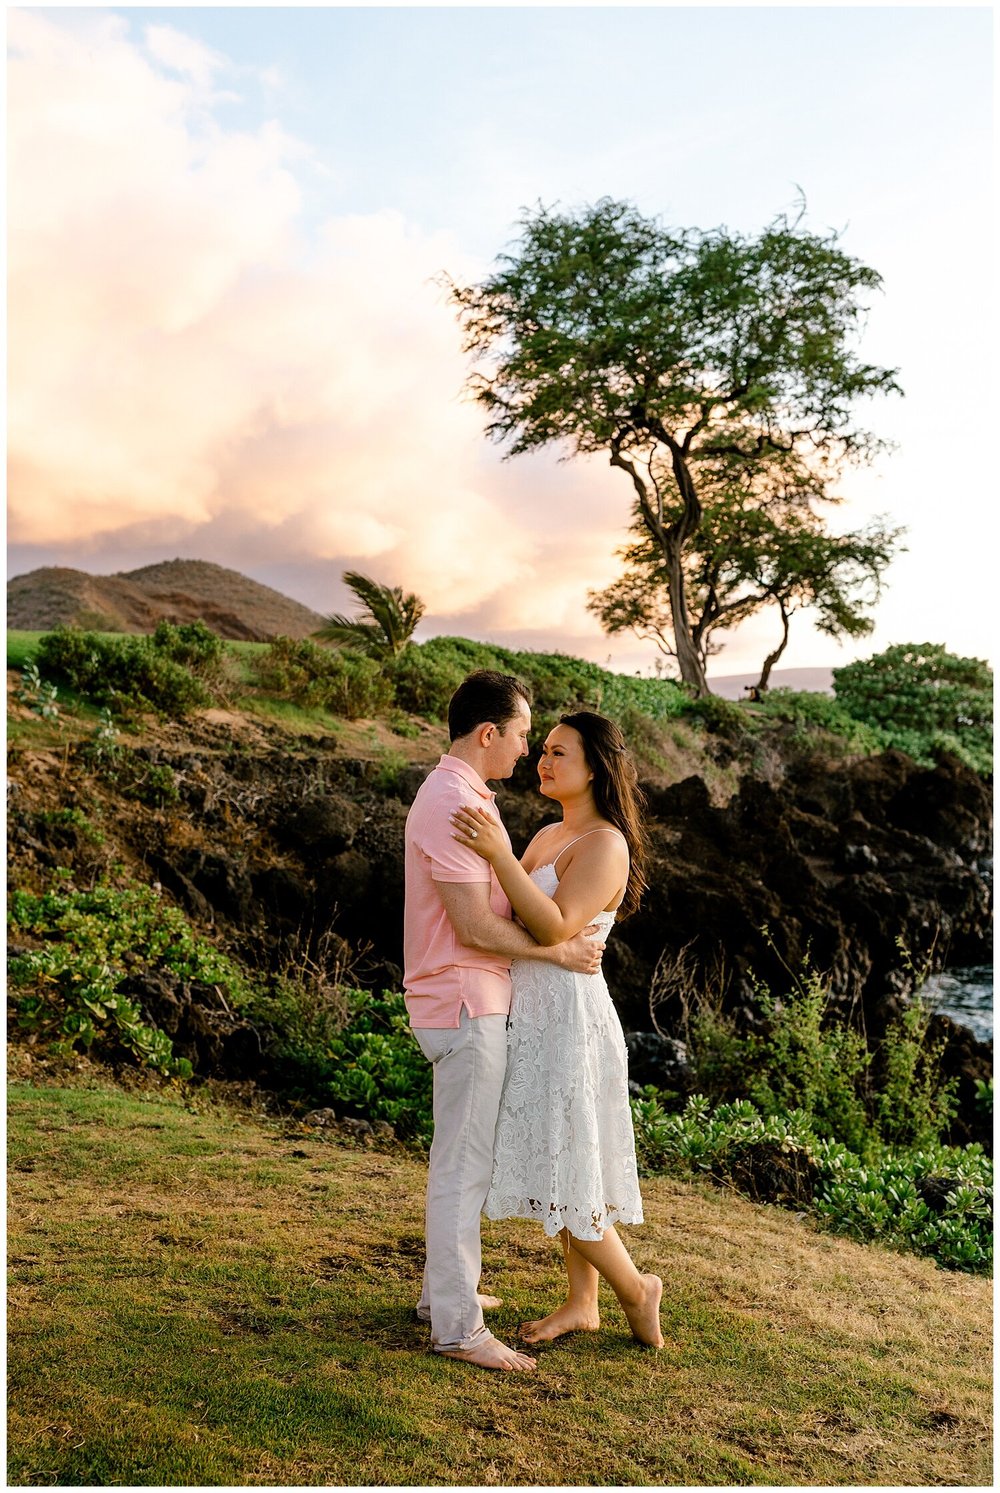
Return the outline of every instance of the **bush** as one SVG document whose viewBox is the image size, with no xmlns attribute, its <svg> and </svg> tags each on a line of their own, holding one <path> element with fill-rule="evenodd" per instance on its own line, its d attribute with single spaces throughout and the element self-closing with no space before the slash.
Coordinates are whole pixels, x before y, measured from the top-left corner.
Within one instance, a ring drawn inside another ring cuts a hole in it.
<svg viewBox="0 0 1000 1493">
<path fill-rule="evenodd" d="M 897 644 L 866 660 L 859 660 L 833 671 L 836 701 L 856 719 L 881 730 L 886 744 L 904 751 L 923 764 L 931 766 L 942 752 L 952 752 L 981 774 L 992 772 L 992 669 L 983 660 L 950 654 L 941 644 Z"/>
<path fill-rule="evenodd" d="M 360 989 L 338 987 L 326 1001 L 316 1002 L 315 994 L 284 983 L 279 990 L 255 1003 L 255 1016 L 264 1022 L 267 1051 L 285 1088 L 310 1103 L 328 1104 L 366 1118 L 391 1123 L 400 1137 L 429 1145 L 432 1133 L 432 1070 L 411 1035 L 403 994 L 385 991 L 379 996 Z"/>
<path fill-rule="evenodd" d="M 932 1043 L 927 1040 L 932 1011 L 917 996 L 889 1026 L 879 1052 L 880 1081 L 872 1100 L 874 1125 L 880 1136 L 888 1142 L 919 1147 L 936 1145 L 957 1111 L 957 1079 L 942 1084 L 940 1072 L 945 1039 Z"/>
<path fill-rule="evenodd" d="M 747 1099 L 714 1107 L 705 1095 L 692 1095 L 681 1114 L 668 1114 L 651 1087 L 631 1102 L 638 1155 L 644 1169 L 729 1182 L 739 1177 L 747 1151 L 763 1145 L 805 1162 L 815 1180 L 807 1210 L 830 1231 L 933 1258 L 946 1268 L 988 1274 L 992 1261 L 992 1165 L 979 1146 L 894 1149 L 883 1145 L 866 1161 L 836 1141 L 819 1137 L 808 1116 L 798 1109 L 786 1115 L 765 1115 Z"/>
<path fill-rule="evenodd" d="M 513 654 L 462 638 L 439 637 L 422 644 L 410 643 L 403 651 L 393 666 L 392 677 L 396 701 L 402 710 L 436 721 L 446 720 L 449 700 L 466 675 L 477 669 L 488 668 L 513 674 Z"/>
<path fill-rule="evenodd" d="M 163 624 L 152 637 L 133 635 L 111 636 L 62 628 L 41 637 L 35 658 L 39 668 L 61 679 L 76 693 L 123 716 L 135 711 L 153 710 L 167 717 L 180 718 L 211 702 L 211 692 L 193 668 L 213 670 L 206 659 L 192 665 L 191 659 L 210 651 L 201 634 L 212 635 L 198 622 L 179 629 Z"/>
<path fill-rule="evenodd" d="M 331 650 L 306 639 L 297 640 L 279 636 L 253 662 L 259 684 L 266 690 L 301 706 L 324 709 L 350 720 L 373 717 L 392 707 L 392 681 L 376 661 L 345 649 Z"/>
<path fill-rule="evenodd" d="M 438 721 L 446 718 L 449 699 L 467 674 L 479 668 L 493 669 L 520 677 L 532 693 L 533 732 L 543 736 L 561 715 L 581 706 L 599 711 L 621 722 L 627 711 L 637 711 L 656 721 L 672 718 L 690 707 L 690 695 L 674 682 L 615 674 L 585 660 L 557 653 L 516 652 L 502 647 L 454 637 L 439 637 L 422 644 L 410 644 L 398 661 L 393 674 L 397 701 L 403 709 Z"/>
<path fill-rule="evenodd" d="M 814 745 L 819 732 L 836 739 L 847 752 L 869 755 L 884 750 L 886 742 L 882 731 L 855 718 L 839 701 L 824 693 L 775 689 L 766 692 L 753 711 L 757 717 L 787 722 L 795 728 L 791 738 L 796 745 Z"/>
<path fill-rule="evenodd" d="M 325 1086 L 331 1102 L 357 1109 L 370 1119 L 382 1119 L 393 1125 L 399 1135 L 429 1144 L 433 1129 L 432 1106 L 432 1070 L 412 1036 L 402 993 L 384 991 L 380 996 L 357 989 L 346 991 L 349 1008 L 348 1024 L 331 1044 L 327 1054 L 335 1067 Z"/>
<path fill-rule="evenodd" d="M 129 975 L 140 969 L 166 970 L 182 978 L 217 985 L 234 1008 L 246 1004 L 250 993 L 246 978 L 226 955 L 195 934 L 181 911 L 164 902 L 152 888 L 134 883 L 118 886 L 102 884 L 83 892 L 68 884 L 40 895 L 18 890 L 11 892 L 8 911 L 10 932 L 46 940 L 42 948 L 21 953 L 10 961 L 9 972 L 18 1025 L 49 1040 L 58 1052 L 89 1048 L 102 1057 L 117 1058 L 123 1049 L 139 1063 L 167 1073 L 188 1076 L 192 1070 L 185 1059 L 174 1060 L 169 1036 L 145 1021 L 139 1007 L 121 990 Z"/>
<path fill-rule="evenodd" d="M 149 641 L 155 651 L 206 680 L 221 677 L 225 649 L 225 641 L 200 620 L 182 624 L 173 624 L 161 619 Z"/>
<path fill-rule="evenodd" d="M 876 1053 L 870 1051 L 862 1036 L 834 1009 L 824 979 L 806 964 L 789 992 L 778 999 L 763 985 L 756 986 L 762 1030 L 742 1031 L 716 995 L 684 995 L 682 1027 L 693 1075 L 692 1085 L 714 1103 L 749 1099 L 765 1117 L 801 1113 L 819 1137 L 844 1144 L 865 1158 L 885 1144 L 921 1146 L 939 1144 L 955 1112 L 954 1083 L 942 1080 L 940 1068 L 943 1044 L 928 1042 L 929 1014 L 918 1000 L 907 1006 L 889 1026 Z"/>
<path fill-rule="evenodd" d="M 816 1134 L 864 1151 L 869 1142 L 870 1124 L 865 1102 L 866 1076 L 872 1058 L 861 1035 L 843 1021 L 830 1016 L 829 994 L 818 974 L 807 969 L 798 987 L 784 1000 L 775 999 L 767 990 L 760 990 L 761 1009 L 767 1024 L 765 1033 L 747 1038 L 748 1098 L 768 1117 L 795 1112 L 805 1115 Z"/>
<path fill-rule="evenodd" d="M 17 701 L 44 720 L 55 720 L 59 717 L 58 688 L 54 685 L 42 680 L 37 665 L 32 659 L 23 664 L 21 672 L 21 679 L 17 695 Z"/>
</svg>

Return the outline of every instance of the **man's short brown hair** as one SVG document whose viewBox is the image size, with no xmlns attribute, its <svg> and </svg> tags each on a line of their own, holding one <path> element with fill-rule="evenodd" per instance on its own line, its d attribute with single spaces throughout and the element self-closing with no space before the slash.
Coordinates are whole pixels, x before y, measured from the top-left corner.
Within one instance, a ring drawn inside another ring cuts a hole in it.
<svg viewBox="0 0 1000 1493">
<path fill-rule="evenodd" d="M 481 725 L 490 722 L 496 725 L 502 732 L 506 726 L 518 713 L 522 702 L 530 707 L 531 697 L 528 688 L 517 677 L 486 669 L 473 672 L 460 685 L 449 702 L 448 717 L 450 741 L 454 742 L 468 735 Z"/>
</svg>

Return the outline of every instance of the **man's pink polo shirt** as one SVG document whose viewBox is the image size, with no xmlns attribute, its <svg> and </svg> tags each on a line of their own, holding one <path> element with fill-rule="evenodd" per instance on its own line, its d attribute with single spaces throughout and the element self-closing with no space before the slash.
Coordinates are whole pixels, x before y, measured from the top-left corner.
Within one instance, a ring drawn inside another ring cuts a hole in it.
<svg viewBox="0 0 1000 1493">
<path fill-rule="evenodd" d="M 511 906 L 488 863 L 452 838 L 451 812 L 460 805 L 493 806 L 496 798 L 476 772 L 461 759 L 445 754 L 420 787 L 408 814 L 405 832 L 404 985 L 411 1026 L 422 1028 L 458 1028 L 463 1005 L 471 1016 L 508 1014 L 510 1005 L 509 960 L 468 948 L 459 942 L 437 890 L 436 882 L 490 883 L 490 906 L 499 917 L 511 918 Z"/>
</svg>

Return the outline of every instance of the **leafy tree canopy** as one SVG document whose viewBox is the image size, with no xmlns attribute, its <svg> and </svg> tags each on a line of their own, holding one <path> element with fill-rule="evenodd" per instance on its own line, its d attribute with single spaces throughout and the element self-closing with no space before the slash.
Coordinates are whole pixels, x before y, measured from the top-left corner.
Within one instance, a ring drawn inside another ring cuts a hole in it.
<svg viewBox="0 0 1000 1493">
<path fill-rule="evenodd" d="M 539 208 L 524 218 L 516 252 L 500 256 L 497 271 L 478 285 L 450 286 L 469 350 L 484 362 L 471 376 L 471 390 L 489 415 L 488 431 L 514 455 L 556 442 L 566 455 L 602 452 L 630 478 L 634 496 L 633 531 L 654 546 L 662 561 L 671 648 L 683 679 L 703 694 L 708 639 L 722 603 L 731 603 L 727 626 L 747 615 L 750 593 L 713 587 L 713 533 L 739 533 L 740 516 L 757 511 L 772 534 L 790 526 L 795 515 L 804 534 L 820 503 L 836 500 L 833 485 L 846 462 L 870 460 L 886 444 L 855 422 L 858 402 L 877 393 L 900 392 L 893 370 L 865 363 L 854 349 L 864 324 L 864 299 L 881 285 L 877 273 L 841 251 L 838 233 L 814 234 L 780 216 L 757 237 L 719 230 L 667 229 L 624 202 L 605 199 L 574 214 Z M 778 598 L 758 582 L 756 606 Z M 701 567 L 703 595 L 689 596 Z"/>
</svg>

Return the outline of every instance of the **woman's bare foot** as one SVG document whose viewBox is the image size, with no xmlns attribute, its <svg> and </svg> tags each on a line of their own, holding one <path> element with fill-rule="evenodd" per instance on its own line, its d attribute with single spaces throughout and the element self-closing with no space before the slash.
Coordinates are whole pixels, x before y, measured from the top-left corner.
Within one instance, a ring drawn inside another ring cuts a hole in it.
<svg viewBox="0 0 1000 1493">
<path fill-rule="evenodd" d="M 561 1307 L 544 1318 L 522 1324 L 520 1335 L 523 1340 L 529 1343 L 550 1341 L 562 1335 L 577 1331 L 595 1331 L 599 1329 L 600 1321 L 597 1308 L 589 1309 L 565 1302 Z"/>
<path fill-rule="evenodd" d="M 490 1334 L 469 1350 L 439 1350 L 441 1355 L 488 1369 L 507 1371 L 533 1371 L 536 1367 L 536 1359 L 508 1347 Z"/>
<path fill-rule="evenodd" d="M 643 1297 L 634 1305 L 621 1304 L 634 1336 L 645 1345 L 661 1348 L 664 1344 L 659 1321 L 659 1311 L 663 1285 L 662 1280 L 654 1274 L 644 1274 L 639 1277 L 643 1288 Z"/>
</svg>

